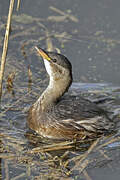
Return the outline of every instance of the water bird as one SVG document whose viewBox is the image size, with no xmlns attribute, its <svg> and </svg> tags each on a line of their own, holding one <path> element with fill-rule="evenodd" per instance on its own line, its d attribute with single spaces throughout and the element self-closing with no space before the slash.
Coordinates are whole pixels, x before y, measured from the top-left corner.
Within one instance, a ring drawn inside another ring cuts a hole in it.
<svg viewBox="0 0 120 180">
<path fill-rule="evenodd" d="M 109 118 L 108 113 L 93 102 L 80 96 L 70 95 L 64 95 L 68 90 L 72 82 L 72 66 L 69 60 L 64 55 L 54 52 L 49 52 L 37 47 L 35 48 L 44 61 L 45 68 L 49 76 L 49 84 L 42 94 L 34 104 L 30 107 L 27 120 L 28 126 L 39 134 L 44 137 L 61 140 L 59 139 L 70 140 L 75 139 L 80 140 L 87 139 L 87 138 L 91 139 L 105 135 L 113 131 L 114 127 L 113 121 Z"/>
</svg>

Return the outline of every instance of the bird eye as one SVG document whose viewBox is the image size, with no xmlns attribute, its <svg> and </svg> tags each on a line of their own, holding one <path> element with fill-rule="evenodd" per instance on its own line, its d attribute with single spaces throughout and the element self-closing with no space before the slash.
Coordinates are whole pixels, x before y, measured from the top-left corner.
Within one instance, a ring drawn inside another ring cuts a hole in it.
<svg viewBox="0 0 120 180">
<path fill-rule="evenodd" d="M 58 61 L 55 59 L 51 60 L 55 63 Z"/>
</svg>

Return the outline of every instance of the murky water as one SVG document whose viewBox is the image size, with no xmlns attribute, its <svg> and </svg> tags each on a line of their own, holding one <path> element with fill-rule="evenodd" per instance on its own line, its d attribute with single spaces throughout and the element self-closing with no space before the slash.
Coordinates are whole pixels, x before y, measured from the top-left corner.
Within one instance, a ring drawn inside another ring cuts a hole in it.
<svg viewBox="0 0 120 180">
<path fill-rule="evenodd" d="M 53 48 L 59 50 L 68 57 L 73 66 L 73 72 L 74 82 L 71 89 L 71 93 L 78 94 L 82 93 L 87 98 L 93 101 L 102 98 L 109 98 L 105 102 L 100 105 L 106 109 L 119 114 L 120 102 L 120 82 L 119 78 L 120 54 L 119 48 L 120 40 L 120 28 L 119 21 L 120 13 L 119 9 L 120 5 L 119 1 L 106 0 L 96 1 L 65 0 L 64 2 L 53 0 L 49 1 L 35 0 L 37 1 L 28 0 L 22 1 L 19 12 L 14 11 L 7 59 L 5 75 L 3 87 L 4 87 L 1 103 L 0 126 L 0 179 L 63 179 L 67 178 L 72 179 L 93 179 L 97 180 L 105 179 L 116 180 L 120 179 L 120 173 L 119 169 L 120 159 L 120 145 L 119 140 L 120 134 L 118 129 L 117 133 L 110 137 L 101 139 L 98 143 L 87 156 L 83 158 L 89 147 L 91 147 L 89 143 L 83 144 L 79 144 L 77 148 L 74 147 L 63 150 L 50 151 L 51 145 L 57 142 L 51 142 L 40 137 L 29 130 L 26 126 L 26 121 L 27 111 L 30 106 L 38 97 L 47 85 L 48 81 L 47 75 L 45 71 L 43 63 L 37 55 L 33 47 L 37 45 L 43 48 L 47 48 L 51 41 Z M 0 55 L 2 52 L 2 48 L 7 14 L 9 5 L 7 1 L 1 0 L 0 3 Z M 15 76 L 13 83 L 13 87 L 10 91 L 6 88 L 8 75 L 14 72 Z M 46 154 L 39 150 L 39 153 L 31 152 L 32 149 L 38 147 L 46 149 Z M 32 73 L 32 83 L 29 83 L 28 72 L 28 65 Z M 68 161 L 68 166 L 66 165 Z"/>
</svg>

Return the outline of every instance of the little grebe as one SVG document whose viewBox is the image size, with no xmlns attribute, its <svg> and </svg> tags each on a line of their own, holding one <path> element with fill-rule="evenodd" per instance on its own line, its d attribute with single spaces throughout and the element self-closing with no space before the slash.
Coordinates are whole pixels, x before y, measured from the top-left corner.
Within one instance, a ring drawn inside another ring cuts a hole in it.
<svg viewBox="0 0 120 180">
<path fill-rule="evenodd" d="M 35 131 L 41 135 L 45 137 L 57 139 L 73 139 L 75 138 L 81 140 L 81 139 L 98 137 L 103 134 L 104 135 L 109 132 L 111 132 L 114 128 L 114 124 L 105 111 L 97 106 L 96 104 L 90 101 L 79 96 L 66 96 L 62 97 L 64 93 L 68 90 L 72 82 L 72 68 L 71 64 L 66 57 L 62 55 L 55 52 L 48 52 L 43 50 L 36 47 L 38 54 L 41 55 L 44 60 L 45 67 L 48 74 L 50 78 L 48 87 L 46 89 L 39 98 L 32 106 L 29 111 L 28 120 L 28 126 Z"/>
</svg>

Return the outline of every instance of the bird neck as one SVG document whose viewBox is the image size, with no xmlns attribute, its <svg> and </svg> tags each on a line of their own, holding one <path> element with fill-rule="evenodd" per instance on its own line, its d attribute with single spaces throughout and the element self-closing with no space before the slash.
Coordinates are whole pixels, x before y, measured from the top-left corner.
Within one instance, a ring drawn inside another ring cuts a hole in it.
<svg viewBox="0 0 120 180">
<path fill-rule="evenodd" d="M 55 105 L 60 98 L 68 89 L 72 82 L 72 76 L 67 76 L 69 77 L 63 77 L 62 79 L 58 79 L 50 78 L 49 84 L 45 91 L 42 94 L 38 100 L 40 103 L 40 104 L 42 111 L 45 111 L 52 106 Z"/>
</svg>

